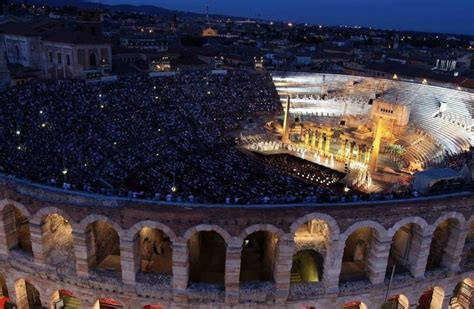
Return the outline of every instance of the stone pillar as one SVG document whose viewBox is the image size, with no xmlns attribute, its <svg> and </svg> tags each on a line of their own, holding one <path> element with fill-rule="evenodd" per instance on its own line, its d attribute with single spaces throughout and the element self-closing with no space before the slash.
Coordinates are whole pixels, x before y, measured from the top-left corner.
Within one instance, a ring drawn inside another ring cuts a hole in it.
<svg viewBox="0 0 474 309">
<path fill-rule="evenodd" d="M 290 282 L 290 273 L 292 264 L 294 249 L 294 243 L 293 238 L 291 234 L 287 234 L 281 236 L 278 242 L 275 265 L 273 274 L 274 276 L 276 291 L 275 296 L 275 300 L 277 304 L 281 304 L 285 303 L 287 299 L 289 294 Z"/>
<path fill-rule="evenodd" d="M 239 301 L 240 281 L 241 256 L 242 248 L 242 241 L 239 237 L 235 237 L 230 240 L 227 244 L 226 258 L 225 271 L 225 288 L 226 300 L 225 298 L 226 305 L 238 305 Z"/>
<path fill-rule="evenodd" d="M 30 234 L 33 254 L 35 264 L 42 266 L 45 266 L 45 257 L 43 247 L 42 233 L 41 228 L 41 224 L 40 222 L 36 222 L 32 220 L 29 223 Z"/>
<path fill-rule="evenodd" d="M 342 263 L 343 252 L 344 250 L 345 244 L 335 240 L 331 242 L 331 247 L 328 251 L 325 259 L 323 273 L 323 281 L 326 293 L 339 293 L 339 281 Z"/>
<path fill-rule="evenodd" d="M 4 222 L 5 218 L 5 217 L 1 211 L 0 214 L 0 256 L 8 256 L 9 252 L 9 247 L 7 239 L 7 233 L 11 232 L 10 231 L 9 229 L 7 232 L 6 227 L 6 222 Z"/>
<path fill-rule="evenodd" d="M 74 247 L 76 262 L 77 275 L 84 277 L 89 277 L 88 251 L 86 243 L 86 237 L 84 231 L 73 230 L 72 234 L 74 242 Z"/>
<path fill-rule="evenodd" d="M 448 308 L 449 302 L 449 298 L 446 302 L 445 298 L 445 294 L 443 289 L 438 287 L 434 287 L 432 297 L 430 308 L 431 309 L 441 309 Z"/>
<path fill-rule="evenodd" d="M 375 232 L 372 238 L 372 242 L 370 250 L 368 257 L 367 266 L 367 272 L 369 280 L 373 284 L 383 284 L 385 277 L 387 268 L 387 264 L 391 245 L 391 238 L 386 238 L 380 239 Z"/>
<path fill-rule="evenodd" d="M 446 246 L 442 260 L 442 264 L 447 267 L 452 271 L 457 271 L 460 269 L 459 266 L 462 256 L 463 249 L 467 235 L 468 235 L 469 229 L 467 228 L 461 228 L 457 225 L 453 225 L 450 229 L 449 241 Z"/>
<path fill-rule="evenodd" d="M 188 278 L 189 264 L 188 260 L 189 254 L 188 250 L 187 241 L 181 238 L 173 241 L 172 248 L 173 246 L 172 255 L 172 269 L 173 275 L 172 279 L 173 299 L 174 302 L 183 304 L 187 303 L 187 292 Z"/>
<path fill-rule="evenodd" d="M 412 275 L 416 278 L 423 278 L 424 276 L 427 264 L 427 260 L 429 255 L 431 242 L 431 234 L 427 235 L 424 235 L 423 232 L 415 228 L 413 231 L 412 243 L 408 255 L 408 261 L 407 265 L 409 268 Z"/>
<path fill-rule="evenodd" d="M 140 260 L 140 257 L 135 255 L 134 244 L 133 240 L 129 239 L 125 237 L 120 237 L 120 256 L 121 266 L 122 280 L 125 285 L 135 286 L 136 282 L 136 277 L 137 267 L 136 260 Z"/>
</svg>

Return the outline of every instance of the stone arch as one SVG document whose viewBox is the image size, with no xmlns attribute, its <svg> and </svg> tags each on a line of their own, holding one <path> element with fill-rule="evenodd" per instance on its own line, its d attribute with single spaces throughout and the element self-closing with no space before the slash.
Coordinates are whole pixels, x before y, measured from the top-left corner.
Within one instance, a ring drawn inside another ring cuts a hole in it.
<svg viewBox="0 0 474 309">
<path fill-rule="evenodd" d="M 419 217 L 408 217 L 396 222 L 387 232 L 387 237 L 388 237 L 392 238 L 397 231 L 402 227 L 408 224 L 415 224 L 419 226 L 422 231 L 426 231 L 429 225 L 423 218 Z"/>
<path fill-rule="evenodd" d="M 388 235 L 391 239 L 391 241 L 387 263 L 387 274 L 391 273 L 393 266 L 395 266 L 395 275 L 410 273 L 413 275 L 415 270 L 412 266 L 416 263 L 418 249 L 420 245 L 421 237 L 426 234 L 426 232 L 428 225 L 424 219 L 417 217 L 410 217 L 401 220 L 394 224 L 394 226 L 388 230 Z"/>
<path fill-rule="evenodd" d="M 49 207 L 39 211 L 35 216 L 35 220 L 39 220 L 39 223 L 41 235 L 41 253 L 44 259 L 45 263 L 56 268 L 57 273 L 68 274 L 72 274 L 76 272 L 75 264 L 76 260 L 74 247 L 73 228 L 73 222 L 67 213 L 53 207 Z"/>
<path fill-rule="evenodd" d="M 455 212 L 449 212 L 437 218 L 435 222 L 429 226 L 429 231 L 431 235 L 439 225 L 445 221 L 449 219 L 454 219 L 452 220 L 457 221 L 457 225 L 461 228 L 465 226 L 466 225 L 466 221 L 463 215 L 459 213 Z"/>
<path fill-rule="evenodd" d="M 331 240 L 334 241 L 339 239 L 340 231 L 340 230 L 339 226 L 334 218 L 326 214 L 322 213 L 310 213 L 298 219 L 291 225 L 290 229 L 292 234 L 294 234 L 299 227 L 300 226 L 305 223 L 312 220 L 316 220 L 318 219 L 323 221 L 330 227 L 331 235 Z"/>
<path fill-rule="evenodd" d="M 184 234 L 184 238 L 186 241 L 190 239 L 195 233 L 203 231 L 212 231 L 217 233 L 223 238 L 226 243 L 230 243 L 232 238 L 230 234 L 224 229 L 220 227 L 217 225 L 211 224 L 213 225 L 205 224 L 201 224 L 188 229 Z"/>
<path fill-rule="evenodd" d="M 272 225 L 258 224 L 247 228 L 241 233 L 240 238 L 242 241 L 241 257 L 240 262 L 240 282 L 257 281 L 273 281 L 274 277 L 273 275 L 276 262 L 277 248 L 284 234 L 281 230 Z"/>
<path fill-rule="evenodd" d="M 285 233 L 280 229 L 270 224 L 257 224 L 249 227 L 245 228 L 239 236 L 242 241 L 243 242 L 247 236 L 248 236 L 253 233 L 260 231 L 266 231 L 270 232 L 274 234 L 279 238 Z"/>
<path fill-rule="evenodd" d="M 164 232 L 170 238 L 172 242 L 176 240 L 178 238 L 177 237 L 174 231 L 166 225 L 160 222 L 156 221 L 148 220 L 144 220 L 146 221 L 141 221 L 135 224 L 127 230 L 127 237 L 130 239 L 134 239 L 139 232 L 145 227 L 146 227 L 154 229 L 158 229 Z"/>
<path fill-rule="evenodd" d="M 453 257 L 457 260 L 458 256 L 454 257 L 453 254 L 458 252 L 450 252 L 462 241 L 464 245 L 464 237 L 465 235 L 460 238 L 460 232 L 466 225 L 466 220 L 461 214 L 454 212 L 450 212 L 439 217 L 429 228 L 429 233 L 431 236 L 431 240 L 427 262 L 426 270 L 428 271 L 434 269 L 445 266 L 448 267 L 454 262 Z M 462 247 L 460 247 L 459 258 L 460 259 L 462 251 Z M 459 264 L 459 261 L 455 262 Z"/>
<path fill-rule="evenodd" d="M 30 280 L 27 280 L 22 278 L 15 281 L 15 286 L 16 302 L 19 309 L 38 308 L 42 308 L 43 304 L 42 303 L 40 291 L 32 284 Z"/>
<path fill-rule="evenodd" d="M 347 239 L 352 233 L 361 228 L 367 227 L 371 228 L 376 232 L 378 237 L 382 239 L 386 237 L 387 235 L 387 230 L 379 223 L 375 221 L 369 220 L 363 220 L 365 221 L 360 221 L 353 224 L 346 229 L 342 235 L 341 233 L 341 239 L 340 237 L 341 242 L 347 240 Z"/>
<path fill-rule="evenodd" d="M 127 233 L 127 238 L 132 241 L 133 245 L 134 266 L 133 270 L 137 274 L 137 281 L 150 281 L 150 279 L 161 279 L 161 281 L 170 279 L 168 275 L 172 274 L 172 257 L 173 243 L 176 239 L 176 234 L 166 225 L 159 222 L 149 220 L 145 220 L 137 223 L 130 228 Z"/>
<path fill-rule="evenodd" d="M 107 223 L 110 224 L 119 235 L 122 238 L 124 234 L 124 231 L 121 226 L 106 216 L 94 214 L 91 214 L 82 219 L 80 223 L 79 227 L 83 232 L 87 227 L 88 225 L 96 221 L 102 221 Z"/>
<path fill-rule="evenodd" d="M 4 208 L 9 205 L 11 205 L 18 209 L 23 215 L 29 219 L 30 219 L 31 215 L 27 208 L 21 203 L 18 202 L 13 200 L 8 199 L 4 199 L 0 201 L 0 212 L 3 212 Z"/>
<path fill-rule="evenodd" d="M 97 215 L 90 215 L 81 221 L 81 226 L 84 230 L 87 252 L 87 258 L 90 269 L 101 269 L 112 270 L 116 272 L 121 272 L 120 257 L 120 245 L 123 232 L 120 226 L 105 216 Z"/>
<path fill-rule="evenodd" d="M 230 233 L 215 225 L 210 225 L 202 224 L 189 229 L 185 234 L 184 238 L 187 242 L 188 252 L 188 270 L 190 283 L 210 283 L 224 286 L 226 262 L 227 247 L 231 240 Z"/>
<path fill-rule="evenodd" d="M 331 269 L 334 255 L 337 251 L 337 247 L 332 246 L 341 238 L 340 229 L 337 223 L 331 216 L 320 213 L 310 213 L 296 220 L 291 226 L 295 250 L 293 251 L 291 270 L 292 282 L 299 282 L 298 274 L 303 277 L 307 275 L 301 274 L 302 269 L 298 266 L 301 261 L 301 257 L 304 260 L 314 260 L 312 266 L 315 270 L 315 264 L 325 277 L 328 273 L 321 270 L 326 270 Z M 308 252 L 305 257 L 298 255 L 298 252 L 306 249 L 310 249 L 316 252 L 311 259 Z M 319 265 L 319 257 L 323 258 L 323 265 Z M 321 280 L 325 280 L 327 278 L 318 278 Z"/>
<path fill-rule="evenodd" d="M 77 224 L 67 212 L 61 209 L 55 207 L 49 206 L 51 207 L 46 207 L 42 208 L 33 215 L 31 221 L 33 222 L 40 223 L 42 219 L 48 215 L 53 214 L 57 214 L 61 216 L 69 222 L 73 228 L 78 228 Z"/>
<path fill-rule="evenodd" d="M 7 251 L 3 253 L 8 255 L 8 250 L 19 250 L 31 254 L 32 252 L 32 245 L 30 229 L 30 220 L 31 216 L 30 214 L 23 204 L 11 200 L 5 199 L 0 202 L 0 227 L 4 228 L 0 232 L 0 241 L 5 247 Z"/>
<path fill-rule="evenodd" d="M 374 260 L 370 258 L 371 254 L 376 246 L 377 241 L 386 238 L 386 231 L 384 227 L 375 221 L 367 220 L 358 222 L 350 226 L 341 236 L 339 242 L 340 257 L 342 260 L 340 276 L 340 282 L 356 281 L 369 279 L 369 269 L 373 266 Z"/>
</svg>

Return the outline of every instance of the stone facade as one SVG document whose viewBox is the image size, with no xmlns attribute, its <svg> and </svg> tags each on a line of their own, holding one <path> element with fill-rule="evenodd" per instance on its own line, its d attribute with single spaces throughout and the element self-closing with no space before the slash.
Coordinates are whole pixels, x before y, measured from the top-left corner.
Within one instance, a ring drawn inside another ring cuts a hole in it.
<svg viewBox="0 0 474 309">
<path fill-rule="evenodd" d="M 410 200 L 358 204 L 312 205 L 244 206 L 181 204 L 163 203 L 115 198 L 69 192 L 2 178 L 0 184 L 0 273 L 10 298 L 21 308 L 27 308 L 25 291 L 35 289 L 42 306 L 49 308 L 58 290 L 67 290 L 80 300 L 82 308 L 97 308 L 97 299 L 112 298 L 125 308 L 142 308 L 148 305 L 159 305 L 165 308 L 300 308 L 306 306 L 321 308 L 342 308 L 346 303 L 361 302 L 360 308 L 381 308 L 388 286 L 387 271 L 390 258 L 402 261 L 400 245 L 406 234 L 410 235 L 410 244 L 404 246 L 407 272 L 395 275 L 388 297 L 399 295 L 405 308 L 415 308 L 424 292 L 432 289 L 431 308 L 449 308 L 456 285 L 464 280 L 474 280 L 474 272 L 466 258 L 472 253 L 472 239 L 474 194 L 468 193 Z M 225 241 L 225 274 L 222 288 L 212 289 L 204 285 L 196 285 L 189 280 L 190 258 L 198 256 L 193 244 L 194 238 L 199 232 L 215 232 Z M 158 229 L 170 239 L 172 250 L 172 273 L 169 280 L 151 283 L 138 280 L 141 258 L 137 245 L 142 228 Z M 262 231 L 270 235 L 264 249 L 272 254 L 261 259 L 272 267 L 272 281 L 245 285 L 240 281 L 242 248 L 250 235 Z M 324 259 L 322 281 L 293 283 L 290 278 L 294 254 L 303 249 L 316 250 Z M 74 248 L 72 272 L 66 273 L 51 265 L 49 240 L 58 238 L 57 232 L 71 234 Z M 355 260 L 364 259 L 366 280 L 343 282 L 339 278 L 345 267 L 344 257 L 355 244 L 349 241 L 354 237 L 367 243 L 363 250 L 359 248 Z M 11 222 L 13 208 L 23 217 L 22 222 L 29 224 L 32 254 L 17 247 L 18 238 L 11 232 L 17 230 Z M 120 258 L 119 269 L 115 276 L 93 270 L 97 253 L 94 248 Z M 443 243 L 439 267 L 427 270 L 427 262 Z M 438 226 L 446 226 L 444 240 L 432 246 L 432 235 L 442 233 Z M 118 238 L 106 238 L 112 229 Z"/>
</svg>

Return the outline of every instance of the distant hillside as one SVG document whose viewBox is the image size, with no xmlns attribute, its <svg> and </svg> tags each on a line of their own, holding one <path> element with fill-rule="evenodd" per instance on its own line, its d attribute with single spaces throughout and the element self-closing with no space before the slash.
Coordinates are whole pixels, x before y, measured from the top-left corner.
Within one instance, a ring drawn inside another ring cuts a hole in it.
<svg viewBox="0 0 474 309">
<path fill-rule="evenodd" d="M 172 15 L 176 12 L 159 7 L 150 5 L 142 5 L 138 6 L 125 4 L 119 5 L 111 5 L 94 2 L 85 1 L 81 0 L 28 0 L 29 4 L 54 6 L 56 7 L 71 6 L 85 8 L 98 8 L 108 10 L 120 11 L 129 12 L 144 13 L 152 15 Z M 24 2 L 21 0 L 15 0 L 14 2 L 20 3 Z M 200 14 L 185 13 L 191 15 L 198 15 Z"/>
</svg>

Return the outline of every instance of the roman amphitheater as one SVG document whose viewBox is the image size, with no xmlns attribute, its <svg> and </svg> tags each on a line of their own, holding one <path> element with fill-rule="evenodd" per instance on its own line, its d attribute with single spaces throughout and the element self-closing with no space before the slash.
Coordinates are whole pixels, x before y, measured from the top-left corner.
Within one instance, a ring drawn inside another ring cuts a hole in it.
<svg viewBox="0 0 474 309">
<path fill-rule="evenodd" d="M 474 94 L 460 90 L 398 81 L 322 74 L 306 75 L 275 73 L 271 84 L 266 77 L 240 74 L 226 78 L 200 74 L 159 82 L 149 78 L 116 81 L 121 87 L 60 82 L 53 93 L 47 93 L 43 84 L 20 87 L 4 94 L 1 100 L 11 107 L 0 110 L 0 119 L 10 120 L 0 132 L 2 139 L 0 189 L 0 298 L 20 308 L 119 308 L 142 309 L 175 308 L 277 308 L 295 309 L 370 308 L 458 308 L 469 309 L 474 307 L 474 213 L 472 134 Z M 400 180 L 431 169 L 450 170 L 449 177 L 421 194 Z M 344 178 L 344 170 L 354 161 L 373 177 L 375 190 L 364 190 L 356 180 Z M 263 106 L 244 100 L 238 104 L 250 104 L 241 110 L 225 100 L 231 114 L 222 112 L 221 102 L 231 96 L 256 99 L 272 97 Z M 245 130 L 234 143 L 221 143 L 225 130 L 240 128 L 231 121 L 246 121 Z M 387 155 L 388 142 L 404 148 L 403 156 L 395 158 Z M 95 137 L 82 139 L 65 129 L 64 140 L 58 135 L 59 125 Z M 134 123 L 135 112 L 156 113 L 149 119 L 139 114 L 144 127 Z M 123 96 L 138 106 L 137 111 L 124 111 Z M 69 105 L 66 119 L 59 116 L 64 105 Z M 149 130 L 146 140 L 133 132 Z M 189 98 L 195 98 L 206 106 L 189 104 Z M 174 90 L 185 80 L 189 83 L 175 94 Z M 174 126 L 155 125 L 162 118 Z M 395 134 L 381 134 L 389 127 Z M 401 117 L 393 116 L 401 105 Z M 92 144 L 80 148 L 77 141 Z M 195 151 L 206 153 L 197 158 Z M 145 184 L 155 180 L 156 186 Z M 96 110 L 86 111 L 93 104 Z M 180 106 L 171 105 L 178 99 Z"/>
</svg>

